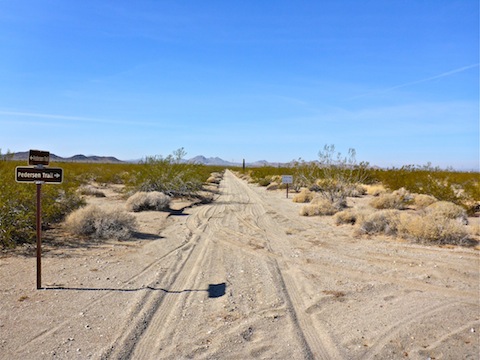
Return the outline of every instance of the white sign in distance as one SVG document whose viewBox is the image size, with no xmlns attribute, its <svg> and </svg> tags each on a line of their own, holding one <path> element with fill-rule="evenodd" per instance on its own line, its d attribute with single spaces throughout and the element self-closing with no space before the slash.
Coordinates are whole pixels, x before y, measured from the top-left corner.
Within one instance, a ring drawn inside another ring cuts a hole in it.
<svg viewBox="0 0 480 360">
<path fill-rule="evenodd" d="M 292 184 L 293 182 L 293 176 L 291 175 L 282 175 L 282 184 Z"/>
</svg>

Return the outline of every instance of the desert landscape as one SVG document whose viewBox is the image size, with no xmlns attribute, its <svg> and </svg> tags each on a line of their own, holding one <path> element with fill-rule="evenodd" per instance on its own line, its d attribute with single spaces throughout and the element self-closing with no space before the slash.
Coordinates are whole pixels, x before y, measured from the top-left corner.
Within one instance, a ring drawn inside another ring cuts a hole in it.
<svg viewBox="0 0 480 360">
<path fill-rule="evenodd" d="M 218 186 L 211 190 L 215 195 L 210 203 L 194 203 L 179 199 L 171 201 L 169 211 L 143 211 L 134 213 L 138 229 L 131 240 L 89 241 L 72 235 L 60 224 L 45 232 L 43 259 L 43 289 L 35 289 L 35 246 L 28 245 L 3 253 L 0 259 L 0 284 L 2 304 L 0 312 L 0 358 L 5 359 L 478 359 L 480 347 L 480 259 L 478 246 L 426 245 L 383 235 L 357 236 L 350 225 L 337 226 L 331 216 L 300 216 L 299 212 L 304 205 L 286 197 L 285 190 L 268 190 L 243 180 L 227 169 Z M 87 203 L 103 209 L 124 209 L 127 203 L 118 185 L 109 184 L 101 189 L 106 197 L 86 196 Z M 347 206 L 354 208 L 370 201 L 369 197 L 349 198 Z M 478 218 L 469 218 L 469 227 L 478 229 Z"/>
</svg>

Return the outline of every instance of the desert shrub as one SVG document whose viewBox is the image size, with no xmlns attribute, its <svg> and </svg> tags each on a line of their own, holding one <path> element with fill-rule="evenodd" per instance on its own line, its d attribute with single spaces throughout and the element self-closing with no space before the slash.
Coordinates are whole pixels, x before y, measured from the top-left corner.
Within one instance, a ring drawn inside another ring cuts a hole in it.
<svg viewBox="0 0 480 360">
<path fill-rule="evenodd" d="M 306 203 L 310 202 L 313 198 L 314 197 L 314 193 L 308 189 L 303 188 L 298 194 L 297 194 L 293 197 L 292 201 L 298 203 Z"/>
<path fill-rule="evenodd" d="M 292 166 L 291 170 L 285 173 L 291 173 L 293 176 L 293 182 L 292 187 L 295 191 L 299 191 L 302 188 L 309 188 L 315 185 L 316 180 L 322 177 L 321 171 L 317 163 L 313 162 L 307 162 L 301 159 L 292 162 Z"/>
<path fill-rule="evenodd" d="M 336 153 L 334 145 L 325 145 L 323 151 L 319 151 L 319 167 L 322 174 L 321 178 L 322 180 L 319 191 L 321 195 L 335 205 L 339 209 L 346 206 L 346 198 L 352 194 L 352 189 L 355 189 L 358 184 L 369 181 L 368 163 L 364 162 L 357 163 L 356 158 L 356 153 L 354 149 L 349 149 L 348 156 L 343 157 L 341 153 Z"/>
<path fill-rule="evenodd" d="M 401 210 L 406 209 L 409 203 L 412 199 L 412 197 L 408 191 L 402 188 L 391 193 L 386 193 L 382 194 L 375 198 L 371 200 L 370 205 L 377 209 L 394 209 Z"/>
<path fill-rule="evenodd" d="M 467 228 L 456 220 L 444 217 L 434 213 L 426 213 L 422 215 L 402 214 L 398 225 L 399 233 L 402 237 L 409 238 L 421 243 L 452 244 L 462 244 L 468 239 L 469 235 Z"/>
<path fill-rule="evenodd" d="M 275 190 L 279 189 L 279 184 L 277 182 L 273 182 L 269 184 L 266 188 L 266 190 Z"/>
<path fill-rule="evenodd" d="M 221 181 L 223 177 L 223 173 L 217 172 L 213 172 L 207 180 L 206 182 L 209 183 L 216 184 L 220 184 Z"/>
<path fill-rule="evenodd" d="M 365 189 L 366 187 L 366 192 L 368 195 L 377 196 L 378 196 L 387 192 L 387 191 L 383 185 L 381 184 L 373 184 L 369 185 L 364 185 Z"/>
<path fill-rule="evenodd" d="M 257 180 L 258 185 L 264 187 L 268 186 L 271 182 L 271 178 L 269 177 L 267 178 L 262 178 Z"/>
<path fill-rule="evenodd" d="M 14 176 L 15 166 L 23 164 L 12 161 L 0 161 L 0 246 L 4 248 L 12 248 L 23 243 L 31 243 L 35 241 L 36 235 L 36 223 L 35 219 L 36 209 L 36 189 L 35 185 L 29 184 L 19 184 L 14 181 Z M 62 184 L 57 185 L 49 184 L 42 186 L 41 190 L 42 206 L 42 228 L 47 228 L 50 224 L 63 220 L 68 213 L 82 205 L 84 203 L 75 191 L 77 184 L 72 181 L 68 174 Z"/>
<path fill-rule="evenodd" d="M 357 224 L 361 223 L 364 219 L 372 214 L 372 208 L 362 206 L 357 208 L 348 208 L 344 210 L 340 211 L 333 216 L 335 225 L 349 224 L 354 225 L 352 224 Z"/>
<path fill-rule="evenodd" d="M 210 172 L 206 172 L 206 166 L 195 164 L 187 163 L 181 160 L 186 154 L 182 148 L 165 158 L 159 156 L 147 157 L 139 165 L 138 170 L 134 176 L 132 176 L 129 186 L 133 186 L 138 191 L 142 191 L 146 192 L 157 191 L 161 192 L 172 197 L 198 197 L 198 193 L 202 188 L 204 182 L 209 176 Z"/>
<path fill-rule="evenodd" d="M 376 234 L 395 235 L 398 229 L 399 215 L 399 210 L 387 209 L 389 210 L 382 210 L 374 212 L 366 216 L 359 221 L 356 222 L 357 225 L 356 234 Z"/>
<path fill-rule="evenodd" d="M 422 194 L 415 194 L 413 200 L 414 204 L 417 208 L 419 210 L 423 209 L 436 202 L 438 202 L 436 198 L 430 195 Z"/>
<path fill-rule="evenodd" d="M 305 216 L 332 215 L 339 211 L 339 210 L 333 203 L 328 200 L 318 196 L 312 200 L 310 204 L 303 206 L 300 211 L 300 215 Z"/>
<path fill-rule="evenodd" d="M 78 192 L 82 195 L 98 197 L 104 197 L 106 196 L 104 192 L 103 192 L 97 188 L 91 185 L 82 185 L 78 190 Z"/>
<path fill-rule="evenodd" d="M 468 220 L 466 211 L 460 206 L 450 202 L 443 201 L 439 201 L 432 204 L 425 208 L 426 214 L 431 214 L 433 217 L 450 219 L 457 220 L 465 225 L 468 224 Z"/>
<path fill-rule="evenodd" d="M 155 191 L 151 192 L 138 192 L 128 198 L 126 204 L 127 210 L 137 212 L 149 210 L 161 211 L 169 208 L 169 206 L 171 199 L 170 197 L 160 192 Z"/>
<path fill-rule="evenodd" d="M 365 186 L 361 184 L 351 184 L 351 185 L 346 187 L 346 190 L 347 196 L 352 197 L 360 197 L 367 194 L 367 190 Z"/>
<path fill-rule="evenodd" d="M 468 204 L 474 204 L 480 200 L 480 184 L 478 172 L 458 172 L 450 170 L 444 170 L 432 167 L 430 163 L 423 166 L 408 165 L 398 169 L 396 168 L 384 170 L 377 169 L 371 171 L 372 177 L 383 184 L 391 190 L 395 190 L 404 187 L 412 193 L 425 194 L 430 195 L 441 201 L 449 201 L 468 208 L 471 213 L 475 210 Z"/>
<path fill-rule="evenodd" d="M 336 213 L 333 218 L 336 225 L 349 224 L 354 225 L 356 222 L 359 214 L 352 209 L 347 209 Z"/>
<path fill-rule="evenodd" d="M 135 218 L 130 214 L 116 210 L 111 211 L 103 210 L 95 206 L 88 206 L 70 213 L 65 222 L 68 230 L 76 235 L 85 236 L 97 239 L 111 239 L 127 240 L 131 238 L 136 226 Z"/>
</svg>

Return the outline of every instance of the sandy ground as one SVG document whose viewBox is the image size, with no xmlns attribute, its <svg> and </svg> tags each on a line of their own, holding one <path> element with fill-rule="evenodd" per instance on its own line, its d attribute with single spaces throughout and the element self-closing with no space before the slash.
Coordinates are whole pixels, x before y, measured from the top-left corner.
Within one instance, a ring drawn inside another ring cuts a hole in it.
<svg viewBox="0 0 480 360">
<path fill-rule="evenodd" d="M 45 234 L 46 238 L 63 236 L 59 245 L 46 244 L 43 259 L 43 290 L 35 290 L 35 256 L 4 254 L 0 259 L 0 359 L 414 359 L 479 359 L 480 343 L 480 300 L 479 251 L 473 248 L 424 246 L 385 237 L 355 238 L 349 226 L 335 226 L 330 217 L 300 217 L 298 211 L 301 205 L 286 199 L 284 191 L 269 192 L 240 180 L 227 171 L 215 202 L 171 213 L 147 212 L 136 214 L 140 231 L 134 241 L 122 242 L 88 243 L 65 237 L 60 230 Z M 124 207 L 124 201 L 114 192 L 108 192 L 108 198 L 89 200 L 105 206 Z"/>
</svg>

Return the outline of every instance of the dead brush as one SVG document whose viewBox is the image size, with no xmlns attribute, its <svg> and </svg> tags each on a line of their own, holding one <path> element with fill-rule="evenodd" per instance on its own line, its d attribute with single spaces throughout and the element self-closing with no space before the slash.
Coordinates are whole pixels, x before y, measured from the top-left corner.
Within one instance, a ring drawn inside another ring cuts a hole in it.
<svg viewBox="0 0 480 360">
<path fill-rule="evenodd" d="M 346 209 L 335 214 L 333 218 L 336 225 L 348 224 L 353 225 L 357 222 L 358 215 L 356 211 L 352 209 Z"/>
<path fill-rule="evenodd" d="M 306 203 L 311 202 L 315 195 L 316 194 L 308 189 L 304 188 L 297 194 L 293 197 L 292 201 L 296 203 Z"/>
<path fill-rule="evenodd" d="M 72 212 L 68 217 L 65 222 L 67 229 L 72 233 L 76 235 L 85 236 L 96 239 L 110 239 L 127 240 L 131 238 L 136 227 L 136 220 L 132 215 L 118 210 L 103 210 L 95 206 L 91 205 Z"/>
<path fill-rule="evenodd" d="M 444 201 L 439 201 L 432 204 L 425 208 L 425 212 L 435 217 L 456 220 L 465 225 L 469 224 L 468 223 L 468 219 L 466 211 L 460 206 L 450 202 Z"/>
<path fill-rule="evenodd" d="M 400 211 L 391 209 L 386 210 L 382 210 L 374 212 L 368 215 L 361 219 L 361 221 L 357 221 L 355 232 L 356 235 L 375 234 L 396 235 L 398 230 L 398 225 L 399 221 Z"/>
<path fill-rule="evenodd" d="M 370 205 L 376 209 L 393 209 L 402 210 L 407 208 L 409 203 L 413 198 L 409 192 L 403 188 L 397 190 L 392 193 L 386 193 L 382 194 L 375 198 L 371 200 Z"/>
<path fill-rule="evenodd" d="M 312 200 L 310 204 L 303 206 L 300 211 L 300 215 L 305 216 L 325 216 L 332 215 L 339 211 L 338 207 L 337 207 L 330 201 L 320 196 L 317 196 Z"/>
<path fill-rule="evenodd" d="M 84 185 L 80 187 L 79 186 L 78 192 L 79 194 L 87 196 L 102 197 L 106 197 L 105 193 L 94 186 L 92 185 Z"/>
<path fill-rule="evenodd" d="M 169 196 L 157 191 L 153 191 L 151 192 L 138 192 L 129 197 L 126 203 L 127 210 L 135 212 L 146 211 L 162 211 L 168 209 L 170 204 L 171 199 Z"/>
<path fill-rule="evenodd" d="M 206 181 L 207 183 L 214 184 L 220 184 L 220 183 L 223 178 L 223 174 L 218 172 L 212 172 L 210 176 Z"/>
<path fill-rule="evenodd" d="M 469 238 L 469 233 L 466 226 L 462 225 L 459 221 L 433 213 L 426 213 L 422 215 L 406 214 L 401 214 L 398 229 L 399 235 L 405 238 L 408 238 L 420 243 L 450 244 L 461 245 L 465 243 Z"/>
<path fill-rule="evenodd" d="M 381 184 L 375 184 L 371 185 L 363 185 L 368 195 L 371 195 L 376 197 L 382 194 L 387 193 L 387 191 L 383 185 Z"/>
<path fill-rule="evenodd" d="M 413 202 L 417 209 L 417 210 L 421 210 L 438 201 L 436 198 L 430 195 L 422 194 L 415 194 L 414 197 Z"/>
</svg>

